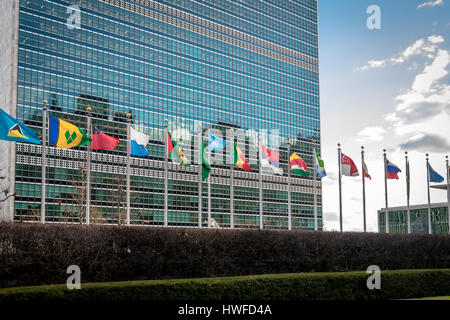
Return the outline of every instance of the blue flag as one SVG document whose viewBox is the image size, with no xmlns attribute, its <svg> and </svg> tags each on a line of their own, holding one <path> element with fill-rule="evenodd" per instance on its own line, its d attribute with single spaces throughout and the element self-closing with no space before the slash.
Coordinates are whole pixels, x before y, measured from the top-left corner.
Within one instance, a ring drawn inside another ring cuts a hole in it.
<svg viewBox="0 0 450 320">
<path fill-rule="evenodd" d="M 209 147 L 210 151 L 214 151 L 224 149 L 226 144 L 226 141 L 223 139 L 215 136 L 209 132 Z"/>
<path fill-rule="evenodd" d="M 25 125 L 8 114 L 1 109 L 0 110 L 0 139 L 2 140 L 22 142 L 34 144 L 42 144 L 36 132 L 26 126 Z"/>
<path fill-rule="evenodd" d="M 429 181 L 431 182 L 440 183 L 444 181 L 444 178 L 435 171 L 432 168 L 430 164 L 428 164 L 429 176 Z"/>
</svg>

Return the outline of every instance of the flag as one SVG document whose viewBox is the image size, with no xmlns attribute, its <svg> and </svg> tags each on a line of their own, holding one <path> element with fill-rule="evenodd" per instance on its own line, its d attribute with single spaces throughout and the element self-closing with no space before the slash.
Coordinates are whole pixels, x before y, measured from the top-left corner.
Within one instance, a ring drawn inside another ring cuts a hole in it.
<svg viewBox="0 0 450 320">
<path fill-rule="evenodd" d="M 226 144 L 226 141 L 223 139 L 219 137 L 217 137 L 210 132 L 209 133 L 209 144 L 208 146 L 210 151 L 214 151 L 224 149 Z"/>
<path fill-rule="evenodd" d="M 173 162 L 181 166 L 185 166 L 185 167 L 189 166 L 189 162 L 187 158 L 184 155 L 182 150 L 179 146 L 175 140 L 173 140 L 170 132 L 168 132 L 168 156 L 172 161 Z"/>
<path fill-rule="evenodd" d="M 398 166 L 397 166 L 386 159 L 387 163 L 386 162 L 387 179 L 399 179 L 398 176 L 398 172 L 402 172 L 401 171 Z"/>
<path fill-rule="evenodd" d="M 306 162 L 295 153 L 292 153 L 290 156 L 290 165 L 292 173 L 301 175 L 302 176 L 307 177 L 309 176 L 309 172 L 307 170 L 307 166 Z"/>
<path fill-rule="evenodd" d="M 114 150 L 120 142 L 120 140 L 119 139 L 105 134 L 99 130 L 94 126 L 93 125 L 92 144 L 92 149 L 95 150 Z"/>
<path fill-rule="evenodd" d="M 134 156 L 139 156 L 143 157 L 148 156 L 148 152 L 146 148 L 145 148 L 149 141 L 149 136 L 132 128 L 130 124 L 130 132 L 131 150 L 130 154 Z"/>
<path fill-rule="evenodd" d="M 357 168 L 353 160 L 347 156 L 345 154 L 341 153 L 341 175 L 350 176 L 359 176 L 359 173 Z"/>
<path fill-rule="evenodd" d="M 68 122 L 54 117 L 50 114 L 50 125 L 49 127 L 50 145 L 58 148 L 62 148 L 67 149 L 79 146 L 87 146 L 92 140 L 82 129 Z"/>
<path fill-rule="evenodd" d="M 209 156 L 207 152 L 205 151 L 205 147 L 203 141 L 203 139 L 201 139 L 201 151 L 202 169 L 202 180 L 205 180 L 209 175 L 211 168 L 210 170 Z"/>
<path fill-rule="evenodd" d="M 316 157 L 316 164 L 317 176 L 320 180 L 321 179 L 326 176 L 326 172 L 324 166 L 324 162 L 319 155 L 319 154 L 316 149 L 315 155 Z"/>
<path fill-rule="evenodd" d="M 432 182 L 436 183 L 440 183 L 444 181 L 444 178 L 439 174 L 435 171 L 433 169 L 429 163 L 426 165 L 428 166 L 429 176 L 429 181 Z"/>
<path fill-rule="evenodd" d="M 36 132 L 26 126 L 22 123 L 11 116 L 1 109 L 0 110 L 0 140 L 23 142 L 35 144 L 42 144 Z"/>
<path fill-rule="evenodd" d="M 276 174 L 283 175 L 283 169 L 279 168 L 280 154 L 277 152 L 272 151 L 268 149 L 263 145 L 260 146 L 262 147 L 261 154 L 261 165 L 264 167 L 269 167 Z"/>
<path fill-rule="evenodd" d="M 251 171 L 251 167 L 246 158 L 244 154 L 237 145 L 238 144 L 234 143 L 234 150 L 235 148 L 234 155 L 234 162 L 236 166 L 246 171 Z"/>
<path fill-rule="evenodd" d="M 406 163 L 406 175 L 407 191 L 407 198 L 409 202 L 410 196 L 410 170 L 409 161 L 407 158 Z"/>
<path fill-rule="evenodd" d="M 368 170 L 365 162 L 364 159 L 362 162 L 363 176 L 370 179 L 371 181 L 371 177 L 369 173 L 368 174 Z"/>
</svg>

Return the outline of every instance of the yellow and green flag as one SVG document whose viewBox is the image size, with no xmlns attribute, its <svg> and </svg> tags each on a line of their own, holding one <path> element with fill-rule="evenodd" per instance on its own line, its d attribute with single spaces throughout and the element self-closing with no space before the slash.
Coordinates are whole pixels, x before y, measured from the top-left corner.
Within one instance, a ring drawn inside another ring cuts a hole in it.
<svg viewBox="0 0 450 320">
<path fill-rule="evenodd" d="M 67 149 L 79 146 L 87 146 L 92 140 L 82 129 L 68 122 L 54 117 L 50 115 L 49 133 L 50 139 L 50 145 L 59 148 L 63 148 Z"/>
</svg>

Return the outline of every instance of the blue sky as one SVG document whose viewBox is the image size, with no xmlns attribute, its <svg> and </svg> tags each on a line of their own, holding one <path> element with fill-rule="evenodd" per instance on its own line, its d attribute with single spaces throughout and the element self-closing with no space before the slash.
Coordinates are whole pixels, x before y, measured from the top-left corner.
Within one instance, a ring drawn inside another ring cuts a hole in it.
<svg viewBox="0 0 450 320">
<path fill-rule="evenodd" d="M 336 144 L 341 141 L 344 153 L 352 158 L 360 168 L 360 146 L 364 145 L 366 149 L 366 163 L 373 178 L 367 185 L 367 201 L 368 229 L 377 231 L 376 211 L 384 206 L 384 190 L 382 148 L 388 149 L 388 159 L 404 169 L 404 150 L 408 150 L 410 156 L 412 183 L 411 204 L 426 203 L 426 184 L 425 153 L 429 152 L 432 166 L 444 176 L 445 168 L 444 155 L 450 153 L 450 99 L 449 72 L 450 60 L 450 0 L 391 0 L 387 1 L 371 0 L 319 0 L 319 38 L 322 152 L 329 177 L 324 179 L 324 225 L 327 230 L 338 229 L 338 201 Z M 362 230 L 361 178 L 343 177 L 343 196 L 344 230 Z M 406 204 L 404 173 L 398 181 L 389 181 L 389 205 L 396 206 Z M 365 10 L 371 5 L 379 5 L 381 12 L 381 30 L 369 30 L 365 24 L 369 15 Z M 431 194 L 432 202 L 446 202 L 446 193 L 434 189 Z"/>
</svg>

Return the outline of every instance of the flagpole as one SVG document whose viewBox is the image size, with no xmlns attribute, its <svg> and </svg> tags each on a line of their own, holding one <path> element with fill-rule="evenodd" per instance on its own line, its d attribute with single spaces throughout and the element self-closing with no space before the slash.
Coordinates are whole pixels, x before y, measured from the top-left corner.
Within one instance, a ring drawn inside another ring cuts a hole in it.
<svg viewBox="0 0 450 320">
<path fill-rule="evenodd" d="M 384 167 L 385 185 L 385 207 L 386 205 L 385 212 L 385 225 L 386 233 L 389 233 L 389 217 L 388 200 L 387 181 L 387 160 L 386 149 L 383 149 L 384 163 Z"/>
<path fill-rule="evenodd" d="M 164 179 L 165 183 L 164 204 L 164 226 L 167 227 L 168 225 L 168 119 L 164 119 L 164 133 L 165 139 L 164 137 L 165 144 L 164 151 L 165 149 L 164 160 Z"/>
<path fill-rule="evenodd" d="M 408 234 L 412 233 L 411 232 L 411 227 L 410 208 L 410 175 L 408 159 L 408 153 L 409 152 L 405 151 L 405 165 L 407 190 L 407 226 Z"/>
<path fill-rule="evenodd" d="M 90 191 L 91 183 L 91 154 L 92 142 L 90 142 L 87 147 L 87 155 L 86 188 L 86 214 L 85 221 L 86 225 L 90 225 L 90 201 L 91 195 Z M 92 137 L 92 127 L 91 108 L 89 105 L 87 108 L 88 116 L 87 127 L 87 131 L 88 135 Z"/>
<path fill-rule="evenodd" d="M 313 196 L 314 202 L 313 213 L 314 211 L 314 230 L 317 231 L 318 229 L 318 223 L 317 204 L 317 177 L 316 158 L 316 150 L 317 149 L 313 148 L 313 172 L 314 176 L 313 180 L 314 186 L 313 190 L 314 194 Z M 315 143 L 315 141 L 312 142 Z"/>
<path fill-rule="evenodd" d="M 431 234 L 432 234 L 431 215 L 431 208 L 430 189 L 430 179 L 429 160 L 429 155 L 427 152 L 426 157 L 427 176 L 427 186 L 428 204 L 428 233 Z"/>
<path fill-rule="evenodd" d="M 263 229 L 263 191 L 262 182 L 263 184 L 262 177 L 262 162 L 261 164 L 262 156 L 262 141 L 261 132 L 259 132 L 259 153 L 258 151 L 259 157 L 259 201 L 260 199 L 259 208 L 259 225 L 260 229 Z"/>
<path fill-rule="evenodd" d="M 46 148 L 47 138 L 47 100 L 43 100 L 43 110 L 42 133 L 42 161 L 41 182 L 42 186 L 41 187 L 41 218 L 40 216 L 41 223 L 45 223 L 46 201 L 46 156 L 47 152 Z"/>
<path fill-rule="evenodd" d="M 210 173 L 208 177 L 208 228 L 212 227 L 211 226 L 211 186 L 212 170 L 211 151 L 209 141 L 209 137 L 208 140 L 208 157 L 210 165 Z M 210 134 L 210 129 L 208 126 L 208 138 Z"/>
<path fill-rule="evenodd" d="M 339 200 L 340 224 L 340 232 L 343 232 L 343 228 L 342 209 L 342 197 L 341 174 L 341 147 L 340 149 L 341 144 L 340 143 L 336 144 L 338 145 L 338 172 L 339 190 Z"/>
<path fill-rule="evenodd" d="M 448 232 L 450 235 L 450 172 L 448 155 L 446 155 L 446 159 L 447 185 L 447 191 L 448 209 Z"/>
<path fill-rule="evenodd" d="M 366 231 L 366 206 L 365 187 L 365 180 L 364 171 L 365 173 L 364 166 L 364 146 L 361 146 L 361 151 L 362 169 L 362 183 L 363 201 L 363 229 L 365 233 Z"/>
<path fill-rule="evenodd" d="M 292 228 L 292 209 L 291 188 L 291 174 L 290 155 L 291 151 L 290 146 L 290 137 L 287 137 L 287 149 L 288 169 L 288 230 L 291 230 Z"/>
<path fill-rule="evenodd" d="M 198 166 L 199 164 L 198 173 L 199 180 L 198 185 L 198 227 L 201 228 L 202 226 L 202 221 L 201 223 L 202 217 L 202 165 L 203 161 L 202 157 L 203 153 L 202 146 L 202 128 L 200 123 L 198 126 L 198 149 L 199 155 Z"/>
<path fill-rule="evenodd" d="M 126 225 L 130 225 L 130 207 L 131 203 L 130 198 L 130 170 L 131 172 L 130 166 L 131 156 L 130 158 L 131 148 L 131 139 L 130 134 L 131 128 L 130 130 L 131 122 L 131 113 L 127 113 L 127 156 L 126 177 Z M 120 225 L 120 220 L 119 223 Z"/>
<path fill-rule="evenodd" d="M 230 154 L 230 228 L 233 229 L 234 227 L 234 130 L 232 127 L 230 130 L 231 134 L 229 146 Z"/>
</svg>

